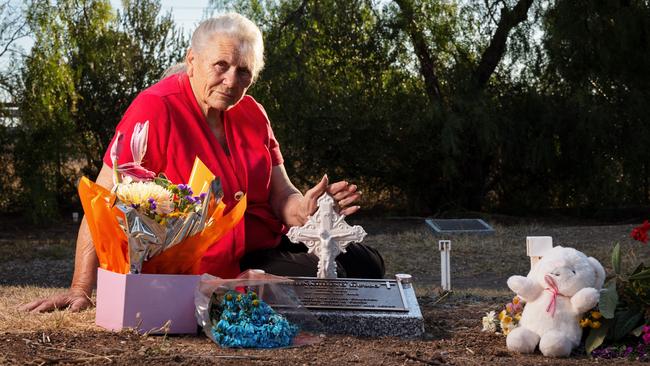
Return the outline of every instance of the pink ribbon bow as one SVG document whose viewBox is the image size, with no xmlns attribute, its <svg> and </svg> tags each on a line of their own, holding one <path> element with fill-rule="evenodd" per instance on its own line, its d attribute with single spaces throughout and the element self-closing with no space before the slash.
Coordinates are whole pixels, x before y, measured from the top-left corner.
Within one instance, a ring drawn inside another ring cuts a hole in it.
<svg viewBox="0 0 650 366">
<path fill-rule="evenodd" d="M 552 296 L 548 306 L 547 307 L 546 312 L 547 312 L 551 313 L 551 317 L 554 317 L 556 306 L 556 302 L 558 295 L 561 295 L 557 286 L 557 285 L 554 280 L 550 275 L 546 274 L 544 278 L 548 286 L 545 290 L 551 292 Z"/>
</svg>

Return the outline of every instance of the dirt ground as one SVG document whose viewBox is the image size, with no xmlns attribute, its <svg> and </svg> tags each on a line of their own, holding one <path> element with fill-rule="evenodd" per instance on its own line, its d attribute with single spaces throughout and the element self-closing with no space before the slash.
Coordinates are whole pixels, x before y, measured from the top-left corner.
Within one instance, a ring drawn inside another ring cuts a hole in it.
<svg viewBox="0 0 650 366">
<path fill-rule="evenodd" d="M 221 349 L 204 336 L 163 336 L 141 335 L 132 330 L 110 332 L 94 326 L 94 308 L 75 314 L 63 310 L 47 314 L 26 314 L 15 309 L 18 305 L 40 296 L 62 291 L 70 282 L 73 265 L 75 225 L 70 223 L 48 228 L 26 227 L 5 219 L 0 227 L 0 364 L 114 364 L 118 365 L 149 364 L 153 365 L 172 364 L 192 365 L 196 364 L 361 365 L 470 365 L 503 364 L 536 365 L 631 364 L 630 360 L 613 360 L 591 359 L 577 351 L 569 359 L 549 359 L 539 355 L 519 355 L 508 352 L 502 335 L 481 332 L 481 318 L 489 310 L 500 310 L 512 295 L 504 283 L 509 275 L 526 273 L 529 265 L 525 252 L 525 236 L 530 235 L 551 235 L 556 244 L 575 247 L 599 259 L 606 267 L 610 266 L 609 253 L 617 241 L 624 247 L 624 265 L 649 257 L 644 253 L 650 250 L 628 238 L 632 225 L 595 225 L 591 223 L 569 226 L 564 223 L 494 223 L 496 234 L 488 236 L 452 236 L 452 294 L 441 299 L 438 290 L 440 263 L 437 241 L 419 218 L 403 219 L 359 219 L 350 223 L 362 224 L 369 234 L 364 242 L 379 249 L 385 257 L 388 277 L 398 272 L 413 274 L 418 299 L 425 321 L 425 335 L 421 339 L 411 340 L 392 338 L 360 338 L 330 335 L 322 337 L 319 343 L 304 347 L 268 350 Z"/>
</svg>

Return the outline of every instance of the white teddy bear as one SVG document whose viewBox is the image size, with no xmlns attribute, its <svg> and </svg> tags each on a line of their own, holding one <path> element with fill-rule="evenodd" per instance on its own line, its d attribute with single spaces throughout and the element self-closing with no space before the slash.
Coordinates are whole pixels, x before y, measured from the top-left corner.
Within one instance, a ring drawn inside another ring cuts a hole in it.
<svg viewBox="0 0 650 366">
<path fill-rule="evenodd" d="M 605 276 L 605 272 L 601 264 L 594 257 L 588 257 L 575 249 L 557 246 L 544 252 L 542 258 L 531 270 L 527 277 L 519 276 L 511 276 L 507 281 L 508 287 L 526 302 L 519 325 L 508 334 L 506 342 L 509 350 L 521 353 L 533 353 L 538 343 L 540 351 L 546 356 L 557 357 L 569 356 L 573 348 L 580 343 L 582 332 L 579 322 L 583 314 L 598 303 Z"/>
</svg>

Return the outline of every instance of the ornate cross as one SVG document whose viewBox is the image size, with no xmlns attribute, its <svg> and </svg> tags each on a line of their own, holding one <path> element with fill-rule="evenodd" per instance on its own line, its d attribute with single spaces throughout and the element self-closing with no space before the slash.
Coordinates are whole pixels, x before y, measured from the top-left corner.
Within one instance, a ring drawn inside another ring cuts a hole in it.
<svg viewBox="0 0 650 366">
<path fill-rule="evenodd" d="M 319 208 L 314 215 L 310 216 L 305 224 L 301 227 L 292 227 L 286 235 L 294 243 L 304 243 L 308 248 L 308 253 L 313 253 L 319 257 L 317 278 L 337 278 L 335 258 L 341 253 L 345 253 L 348 245 L 353 242 L 361 242 L 367 234 L 363 228 L 357 225 L 351 226 L 344 221 L 345 215 L 339 215 L 334 208 L 334 200 L 329 194 L 325 193 L 318 199 L 317 203 Z"/>
</svg>

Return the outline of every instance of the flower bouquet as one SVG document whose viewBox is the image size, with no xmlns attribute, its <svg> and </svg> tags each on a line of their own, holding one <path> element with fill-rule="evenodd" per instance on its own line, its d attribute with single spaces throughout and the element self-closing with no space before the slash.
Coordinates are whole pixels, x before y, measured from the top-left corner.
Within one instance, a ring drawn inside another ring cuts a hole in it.
<svg viewBox="0 0 650 366">
<path fill-rule="evenodd" d="M 248 270 L 235 279 L 220 279 L 208 274 L 203 274 L 195 295 L 196 316 L 206 335 L 216 343 L 223 347 L 250 348 L 272 348 L 304 345 L 319 342 L 321 338 L 313 333 L 320 331 L 321 325 L 312 314 L 302 307 L 292 294 L 282 285 L 293 281 L 287 278 L 266 274 L 258 270 Z M 269 303 L 273 304 L 274 308 Z"/>
<path fill-rule="evenodd" d="M 515 296 L 511 302 L 505 305 L 504 309 L 497 315 L 495 311 L 488 312 L 482 319 L 482 324 L 483 326 L 482 331 L 486 332 L 499 333 L 506 335 L 511 331 L 517 327 L 522 315 L 523 309 L 525 304 L 519 296 Z"/>
<path fill-rule="evenodd" d="M 594 357 L 607 358 L 626 358 L 646 361 L 650 360 L 648 354 L 650 347 L 650 268 L 642 261 L 636 265 L 632 271 L 624 271 L 622 267 L 620 242 L 613 249 L 611 259 L 613 272 L 603 289 L 598 306 L 596 319 L 588 319 L 581 320 L 591 326 L 584 328 L 589 331 L 585 343 L 586 352 Z M 647 243 L 650 224 L 646 219 L 644 223 L 634 228 L 629 236 L 642 243 Z M 630 256 L 635 257 L 631 249 Z"/>
<path fill-rule="evenodd" d="M 197 157 L 188 184 L 173 184 L 162 173 L 158 176 L 144 168 L 141 163 L 146 151 L 148 122 L 136 124 L 131 143 L 133 161 L 119 166 L 117 161 L 123 138 L 119 133 L 111 149 L 114 173 L 114 188 L 111 192 L 83 177 L 79 185 L 79 193 L 101 268 L 118 273 L 197 274 L 201 257 L 206 250 L 236 225 L 243 216 L 246 206 L 245 196 L 225 215 L 225 204 L 221 201 L 222 193 L 219 181 Z"/>
</svg>

